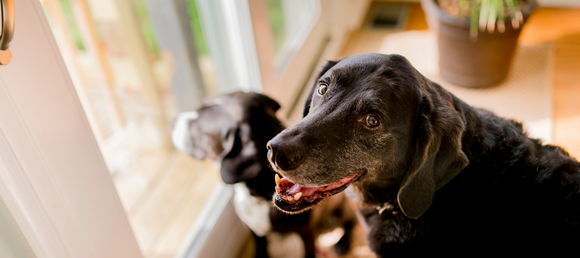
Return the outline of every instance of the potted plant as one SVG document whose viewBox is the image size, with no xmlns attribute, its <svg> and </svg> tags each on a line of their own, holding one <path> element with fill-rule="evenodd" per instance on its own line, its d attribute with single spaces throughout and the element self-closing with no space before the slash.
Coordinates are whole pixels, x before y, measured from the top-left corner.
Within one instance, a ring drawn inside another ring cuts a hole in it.
<svg viewBox="0 0 580 258">
<path fill-rule="evenodd" d="M 437 33 L 440 75 L 446 80 L 456 85 L 468 87 L 486 87 L 498 84 L 507 77 L 520 32 L 527 19 L 537 6 L 536 0 L 421 0 L 421 5 L 425 12 L 428 25 Z"/>
</svg>

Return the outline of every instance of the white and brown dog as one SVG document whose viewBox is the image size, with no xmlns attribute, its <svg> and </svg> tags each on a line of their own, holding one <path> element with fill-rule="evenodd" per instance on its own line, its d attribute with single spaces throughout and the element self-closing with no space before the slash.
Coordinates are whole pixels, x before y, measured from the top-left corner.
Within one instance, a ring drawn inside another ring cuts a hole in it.
<svg viewBox="0 0 580 258">
<path fill-rule="evenodd" d="M 238 92 L 206 99 L 201 107 L 197 111 L 180 113 L 174 123 L 172 134 L 172 142 L 178 150 L 197 159 L 209 158 L 219 162 L 221 177 L 225 183 L 234 185 L 234 207 L 241 220 L 252 230 L 256 237 L 258 257 L 268 257 L 266 235 L 271 232 L 285 233 L 297 232 L 304 242 L 304 250 L 293 250 L 294 254 L 303 254 L 307 257 L 315 257 L 315 240 L 318 235 L 328 230 L 341 226 L 345 233 L 334 249 L 339 254 L 344 254 L 350 249 L 352 230 L 357 221 L 354 213 L 344 195 L 339 195 L 320 206 L 304 213 L 293 215 L 284 214 L 274 207 L 271 202 L 277 181 L 275 172 L 268 165 L 266 143 L 285 128 L 276 116 L 276 112 L 280 107 L 277 102 L 262 94 Z M 294 256 L 286 253 L 285 257 Z"/>
</svg>

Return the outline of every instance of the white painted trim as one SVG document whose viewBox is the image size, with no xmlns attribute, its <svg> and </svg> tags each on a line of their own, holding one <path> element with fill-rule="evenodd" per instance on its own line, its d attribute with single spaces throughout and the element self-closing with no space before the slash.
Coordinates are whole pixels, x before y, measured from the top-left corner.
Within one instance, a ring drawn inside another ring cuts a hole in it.
<svg viewBox="0 0 580 258">
<path fill-rule="evenodd" d="M 174 258 L 180 258 L 197 257 L 207 239 L 207 237 L 225 208 L 232 194 L 231 186 L 225 185 L 222 181 L 215 186 L 197 218 L 190 228 L 178 251 L 174 256 Z"/>
<path fill-rule="evenodd" d="M 245 92 L 254 91 L 260 92 L 262 89 L 262 84 L 256 51 L 249 9 L 247 1 L 231 0 L 221 0 L 221 7 L 222 15 L 225 26 L 225 31 L 228 38 L 228 45 L 231 54 L 230 58 L 233 66 L 238 85 Z"/>
<path fill-rule="evenodd" d="M 14 219 L 3 200 L 0 197 L 0 257 L 23 258 L 36 258 L 33 252 L 21 231 L 20 228 Z M 2 168 L 2 164 L 0 164 L 0 171 L 4 171 Z"/>
<path fill-rule="evenodd" d="M 206 202 L 202 211 L 190 229 L 179 250 L 173 258 L 200 258 L 209 257 L 222 258 L 237 257 L 246 242 L 247 238 L 252 236 L 248 227 L 239 219 L 233 206 L 230 200 L 232 195 L 232 186 L 219 183 L 214 189 L 210 197 Z"/>
<path fill-rule="evenodd" d="M 203 258 L 207 257 L 220 258 L 227 258 L 239 256 L 244 244 L 247 243 L 247 239 L 252 236 L 251 232 L 247 226 L 239 219 L 231 202 L 226 202 L 226 205 L 215 223 L 206 240 L 204 243 L 203 247 L 197 255 L 193 256 L 188 256 L 188 258 Z"/>
<path fill-rule="evenodd" d="M 38 257 L 87 257 L 142 257 L 115 188 L 59 51 L 39 1 L 35 0 L 15 0 L 16 21 L 15 36 L 10 47 L 14 59 L 9 65 L 0 67 L 0 170 L 0 197 L 3 199 L 34 253 Z"/>
<path fill-rule="evenodd" d="M 204 34 L 207 44 L 208 50 L 215 68 L 217 85 L 219 93 L 230 93 L 236 91 L 252 91 L 261 92 L 263 83 L 261 79 L 261 73 L 257 57 L 257 52 L 251 20 L 249 7 L 247 0 L 243 1 L 237 0 L 195 0 L 201 20 Z"/>
<path fill-rule="evenodd" d="M 0 131 L 0 196 L 5 202 L 13 217 L 23 232 L 27 240 L 37 257 L 70 257 L 59 236 L 51 220 L 46 216 L 46 212 L 41 202 L 38 198 L 25 173 L 20 162 L 13 151 L 13 147 L 9 145 L 3 132 Z M 3 100 L 0 96 L 0 101 L 4 104 Z M 5 111 L 7 110 L 0 106 Z"/>
</svg>

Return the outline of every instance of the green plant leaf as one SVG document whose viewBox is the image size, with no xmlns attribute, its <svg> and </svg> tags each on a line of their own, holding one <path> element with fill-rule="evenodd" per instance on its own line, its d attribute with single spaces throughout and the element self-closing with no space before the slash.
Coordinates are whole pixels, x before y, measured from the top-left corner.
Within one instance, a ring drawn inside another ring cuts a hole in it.
<svg viewBox="0 0 580 258">
<path fill-rule="evenodd" d="M 505 10 L 503 1 L 498 1 L 497 11 L 497 28 L 500 33 L 503 33 L 505 30 Z M 506 0 L 509 1 L 511 0 Z"/>
<path fill-rule="evenodd" d="M 518 29 L 523 23 L 523 15 L 520 8 L 521 0 L 458 0 L 459 8 L 459 17 L 462 17 L 470 9 L 471 16 L 470 19 L 470 35 L 472 39 L 476 39 L 478 34 L 478 28 L 483 31 L 487 30 L 491 33 L 494 32 L 495 28 L 502 34 L 505 30 L 505 23 L 506 17 L 510 17 L 513 28 Z"/>
<path fill-rule="evenodd" d="M 485 31 L 487 24 L 487 19 L 489 14 L 490 4 L 490 0 L 482 0 L 481 3 L 480 11 L 479 16 L 480 14 L 479 21 L 479 29 Z"/>
<path fill-rule="evenodd" d="M 479 11 L 479 1 L 476 0 L 472 1 L 472 2 L 470 30 L 470 36 L 472 40 L 476 40 L 477 39 L 478 31 L 478 23 L 480 11 L 479 13 L 478 9 Z"/>
<path fill-rule="evenodd" d="M 486 23 L 487 25 L 487 31 L 491 33 L 494 31 L 495 27 L 497 7 L 497 3 L 500 2 L 500 4 L 502 0 L 490 0 L 488 9 L 489 7 L 488 14 Z"/>
</svg>

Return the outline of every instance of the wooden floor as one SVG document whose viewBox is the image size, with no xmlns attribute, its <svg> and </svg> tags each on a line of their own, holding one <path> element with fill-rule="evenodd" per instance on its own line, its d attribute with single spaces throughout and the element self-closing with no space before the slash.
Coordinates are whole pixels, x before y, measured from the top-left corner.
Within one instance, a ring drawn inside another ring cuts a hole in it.
<svg viewBox="0 0 580 258">
<path fill-rule="evenodd" d="M 580 9 L 570 9 L 540 8 L 530 19 L 522 32 L 520 39 L 519 44 L 526 45 L 549 43 L 553 43 L 555 47 L 552 84 L 553 89 L 554 131 L 554 144 L 564 147 L 573 156 L 580 160 Z"/>
<path fill-rule="evenodd" d="M 567 150 L 573 156 L 580 159 L 580 9 L 539 8 L 530 18 L 521 34 L 518 44 L 523 45 L 546 44 L 554 44 L 552 80 L 553 100 L 553 117 L 554 127 L 553 144 L 561 146 Z M 357 53 L 361 48 L 369 52 L 377 52 L 381 45 L 384 37 L 388 31 L 377 29 L 362 28 L 353 32 L 344 49 L 342 56 L 346 57 Z M 406 30 L 428 30 L 423 11 L 419 4 L 412 3 L 410 7 L 409 18 Z M 380 4 L 375 2 L 371 6 L 375 5 Z"/>
<path fill-rule="evenodd" d="M 138 243 L 145 258 L 171 258 L 178 250 L 188 232 L 216 184 L 222 180 L 210 160 L 200 161 L 174 150 L 163 151 L 155 150 L 143 155 L 135 161 L 127 172 L 114 175 L 113 179 L 120 197 L 124 206 Z"/>
</svg>

